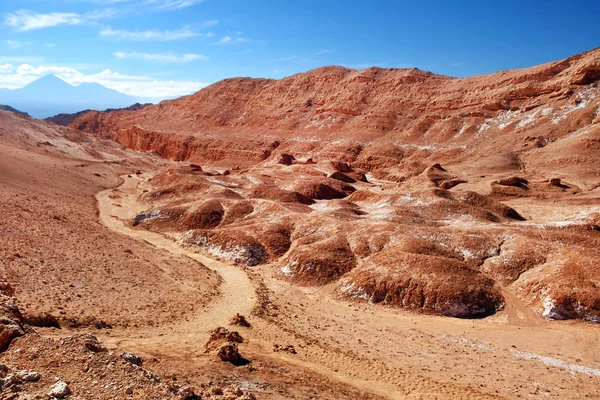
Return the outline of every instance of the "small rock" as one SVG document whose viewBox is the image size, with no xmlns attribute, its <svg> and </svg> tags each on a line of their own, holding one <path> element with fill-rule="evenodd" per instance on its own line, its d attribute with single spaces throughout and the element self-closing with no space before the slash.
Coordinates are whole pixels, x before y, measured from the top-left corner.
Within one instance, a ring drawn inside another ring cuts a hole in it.
<svg viewBox="0 0 600 400">
<path fill-rule="evenodd" d="M 178 393 L 179 399 L 184 400 L 186 400 L 196 398 L 195 392 L 195 388 L 190 386 L 186 386 L 179 389 Z"/>
<path fill-rule="evenodd" d="M 94 335 L 90 334 L 89 333 L 86 337 L 84 344 L 87 349 L 93 352 L 104 352 L 108 351 L 106 347 L 104 347 Z"/>
<path fill-rule="evenodd" d="M 251 326 L 244 316 L 238 313 L 230 319 L 230 324 L 232 325 L 236 325 L 244 327 L 249 327 Z"/>
<path fill-rule="evenodd" d="M 21 379 L 15 374 L 9 374 L 4 378 L 0 382 L 1 382 L 3 386 L 8 388 L 19 384 L 22 383 Z"/>
<path fill-rule="evenodd" d="M 120 357 L 126 361 L 134 365 L 140 366 L 143 362 L 143 358 L 135 355 L 136 354 L 134 354 L 130 352 L 126 351 L 122 353 L 121 352 Z"/>
<path fill-rule="evenodd" d="M 275 344 L 273 347 L 273 351 L 276 352 L 287 352 L 291 354 L 297 354 L 297 353 L 293 345 L 286 345 L 286 346 Z"/>
<path fill-rule="evenodd" d="M 71 392 L 69 386 L 63 381 L 59 380 L 53 385 L 47 395 L 51 398 L 55 398 L 60 399 L 64 398 L 70 394 Z"/>
<path fill-rule="evenodd" d="M 126 389 L 126 393 L 128 396 L 132 396 L 134 392 L 133 389 L 134 388 L 128 387 Z"/>
<path fill-rule="evenodd" d="M 236 363 L 240 362 L 243 359 L 239 352 L 237 344 L 232 342 L 226 342 L 220 346 L 219 350 L 218 350 L 217 354 L 221 360 L 225 362 Z"/>
<path fill-rule="evenodd" d="M 39 373 L 35 371 L 20 371 L 16 373 L 16 375 L 21 381 L 26 382 L 34 382 L 39 381 L 41 377 L 40 373 Z"/>
</svg>

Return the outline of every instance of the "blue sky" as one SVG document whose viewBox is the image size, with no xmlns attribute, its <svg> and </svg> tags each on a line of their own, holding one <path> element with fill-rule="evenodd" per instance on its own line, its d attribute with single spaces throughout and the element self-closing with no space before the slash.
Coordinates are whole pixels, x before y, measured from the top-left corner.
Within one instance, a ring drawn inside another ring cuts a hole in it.
<svg viewBox="0 0 600 400">
<path fill-rule="evenodd" d="M 473 1 L 366 1 L 217 0 L 20 0 L 0 2 L 0 87 L 18 88 L 48 73 L 54 73 L 71 83 L 96 82 L 131 95 L 150 97 L 169 97 L 191 93 L 206 85 L 227 77 L 242 76 L 279 78 L 325 65 L 341 65 L 359 69 L 374 65 L 389 68 L 415 67 L 437 73 L 460 77 L 528 66 L 562 58 L 600 46 L 600 9 L 595 1 L 513 1 L 495 2 Z"/>
</svg>

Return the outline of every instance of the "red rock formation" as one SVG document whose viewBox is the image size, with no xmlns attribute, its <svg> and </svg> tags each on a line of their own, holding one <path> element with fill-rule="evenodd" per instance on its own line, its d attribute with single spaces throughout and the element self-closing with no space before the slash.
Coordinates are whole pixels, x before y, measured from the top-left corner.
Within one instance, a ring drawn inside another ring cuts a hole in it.
<svg viewBox="0 0 600 400">
<path fill-rule="evenodd" d="M 358 71 L 340 67 L 325 67 L 279 80 L 240 78 L 223 80 L 192 95 L 134 111 L 90 112 L 77 117 L 71 127 L 113 139 L 127 147 L 196 165 L 163 172 L 152 179 L 153 190 L 143 197 L 155 211 L 140 217 L 152 229 L 161 230 L 168 226 L 180 232 L 182 242 L 237 263 L 252 265 L 273 261 L 283 275 L 300 284 L 323 284 L 339 280 L 341 295 L 459 317 L 485 316 L 501 308 L 504 301 L 497 285 L 509 285 L 523 289 L 516 294 L 551 318 L 584 318 L 596 321 L 600 314 L 599 297 L 593 290 L 597 277 L 586 260 L 571 257 L 566 265 L 555 261 L 564 255 L 597 248 L 596 223 L 581 221 L 589 212 L 583 207 L 597 203 L 598 169 L 600 162 L 600 48 L 568 59 L 524 69 L 458 79 L 412 69 L 369 69 Z M 212 173 L 198 165 L 227 166 L 229 175 Z M 581 229 L 555 238 L 553 228 L 574 230 L 573 225 Z M 570 290 L 561 290 L 560 282 L 572 283 Z M 554 203 L 546 214 L 539 212 Z"/>
</svg>

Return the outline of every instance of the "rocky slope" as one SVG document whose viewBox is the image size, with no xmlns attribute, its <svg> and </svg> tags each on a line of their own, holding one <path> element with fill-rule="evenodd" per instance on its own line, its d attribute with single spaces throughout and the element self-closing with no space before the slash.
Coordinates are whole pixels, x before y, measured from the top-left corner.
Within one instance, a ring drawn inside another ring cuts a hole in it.
<svg viewBox="0 0 600 400">
<path fill-rule="evenodd" d="M 280 80 L 239 78 L 224 80 L 202 90 L 194 95 L 148 107 L 139 112 L 91 112 L 78 117 L 70 126 L 110 137 L 129 147 L 141 150 L 155 150 L 169 158 L 204 163 L 235 160 L 240 163 L 251 163 L 264 159 L 278 146 L 312 154 L 323 148 L 323 141 L 344 141 L 337 149 L 361 153 L 382 142 L 391 147 L 398 147 L 396 156 L 403 154 L 402 144 L 456 150 L 455 157 L 478 154 L 489 146 L 494 146 L 495 152 L 518 151 L 547 144 L 596 122 L 598 88 L 595 83 L 600 73 L 600 49 L 570 58 L 527 69 L 501 72 L 496 74 L 459 79 L 436 75 L 415 69 L 405 70 L 372 68 L 360 71 L 337 67 L 326 67 Z M 380 166 L 370 163 L 366 167 L 375 168 Z M 359 154 L 347 154 L 355 158 Z"/>
</svg>

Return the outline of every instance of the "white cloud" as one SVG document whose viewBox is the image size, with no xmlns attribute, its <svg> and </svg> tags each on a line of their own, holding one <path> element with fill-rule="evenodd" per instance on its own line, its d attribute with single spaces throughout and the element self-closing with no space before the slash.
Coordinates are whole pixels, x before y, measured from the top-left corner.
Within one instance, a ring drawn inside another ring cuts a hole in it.
<svg viewBox="0 0 600 400">
<path fill-rule="evenodd" d="M 189 27 L 184 27 L 177 30 L 167 30 L 163 31 L 155 30 L 137 31 L 117 30 L 110 28 L 103 29 L 100 33 L 101 36 L 114 38 L 120 40 L 145 41 L 171 41 L 184 39 L 201 36 L 204 34 L 195 32 Z"/>
<path fill-rule="evenodd" d="M 192 94 L 209 84 L 195 81 L 185 81 L 161 80 L 146 76 L 126 75 L 107 69 L 97 73 L 85 74 L 74 68 L 61 66 L 42 65 L 35 67 L 29 64 L 22 64 L 17 67 L 10 65 L 0 65 L 0 88 L 16 89 L 22 87 L 47 74 L 53 74 L 73 85 L 78 85 L 84 83 L 97 83 L 130 96 L 161 98 L 175 97 Z"/>
<path fill-rule="evenodd" d="M 117 14 L 117 10 L 111 9 L 97 10 L 85 14 L 81 14 L 70 12 L 36 13 L 28 10 L 21 10 L 11 13 L 7 13 L 4 17 L 4 23 L 20 32 L 28 31 L 64 25 L 77 25 L 87 23 L 92 23 L 98 20 L 113 17 Z"/>
<path fill-rule="evenodd" d="M 78 79 L 85 75 L 80 72 L 70 67 L 52 66 L 44 66 L 34 67 L 28 64 L 23 64 L 18 66 L 16 70 L 16 74 L 22 76 L 39 76 L 39 77 L 51 74 L 59 76 L 65 80 L 70 79 L 68 80 Z"/>
<path fill-rule="evenodd" d="M 164 10 L 174 10 L 186 8 L 203 2 L 203 0 L 147 0 L 145 3 L 155 5 L 157 9 Z"/>
<path fill-rule="evenodd" d="M 10 49 L 18 49 L 27 46 L 29 46 L 33 43 L 31 42 L 21 42 L 12 40 L 8 40 L 7 39 L 6 44 Z"/>
<path fill-rule="evenodd" d="M 194 61 L 199 60 L 206 60 L 209 58 L 207 56 L 200 54 L 189 54 L 179 55 L 159 53 L 150 53 L 130 52 L 132 53 L 124 52 L 115 52 L 114 56 L 119 59 L 124 59 L 128 58 L 139 59 L 147 61 L 156 61 L 164 63 L 185 63 Z"/>
<path fill-rule="evenodd" d="M 242 37 L 235 37 L 233 38 L 227 35 L 227 36 L 222 37 L 219 41 L 215 42 L 214 45 L 220 45 L 229 44 L 242 43 L 249 42 L 249 39 Z"/>
<path fill-rule="evenodd" d="M 5 14 L 5 24 L 19 31 L 26 31 L 45 28 L 64 24 L 73 25 L 79 24 L 83 22 L 82 17 L 76 13 L 59 13 L 39 14 L 24 10 L 20 10 L 13 13 Z"/>
<path fill-rule="evenodd" d="M 1 56 L 0 54 L 0 63 L 37 63 L 41 62 L 45 59 L 41 57 L 29 56 Z"/>
<path fill-rule="evenodd" d="M 0 73 L 12 73 L 14 70 L 14 66 L 11 64 L 3 64 L 5 65 L 0 65 Z"/>
<path fill-rule="evenodd" d="M 205 29 L 216 25 L 220 22 L 217 20 L 207 20 L 209 21 L 205 21 L 200 25 Z"/>
</svg>

